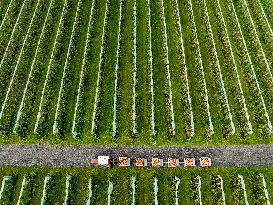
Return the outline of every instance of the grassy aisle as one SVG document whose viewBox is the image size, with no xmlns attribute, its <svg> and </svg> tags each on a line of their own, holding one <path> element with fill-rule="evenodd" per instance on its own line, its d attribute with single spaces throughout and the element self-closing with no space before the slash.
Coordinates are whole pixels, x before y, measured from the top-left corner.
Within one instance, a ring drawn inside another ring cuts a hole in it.
<svg viewBox="0 0 273 205">
<path fill-rule="evenodd" d="M 155 177 L 156 176 L 158 180 L 158 204 L 174 204 L 174 193 L 172 189 L 173 185 L 172 175 L 167 175 L 169 174 L 162 172 L 158 172 L 160 173 L 156 173 Z"/>
<path fill-rule="evenodd" d="M 66 112 L 66 110 L 73 110 L 74 103 L 71 106 L 71 102 L 74 102 L 75 94 L 77 90 L 77 80 L 81 69 L 81 67 L 76 67 L 81 62 L 84 45 L 84 41 L 86 34 L 85 29 L 81 29 L 87 27 L 89 19 L 89 5 L 80 0 L 75 3 L 77 4 L 75 13 L 71 19 L 73 24 L 69 38 L 69 45 L 66 52 L 65 50 L 66 55 L 64 64 L 61 68 L 61 79 L 56 82 L 56 92 L 57 98 L 53 101 L 52 106 L 52 113 L 50 117 L 54 122 L 51 129 L 53 128 L 53 135 L 58 138 L 63 138 L 65 133 L 67 132 L 71 133 L 71 124 L 73 117 L 73 112 Z M 71 100 L 71 95 L 73 97 Z"/>
<path fill-rule="evenodd" d="M 273 189 L 273 178 L 269 173 L 271 172 L 268 170 L 264 170 L 260 172 L 263 174 L 264 174 L 264 179 L 265 177 L 267 187 L 268 193 L 272 193 Z M 271 203 L 273 200 L 273 196 L 271 195 L 269 195 L 269 199 Z"/>
<path fill-rule="evenodd" d="M 167 98 L 169 91 L 168 84 L 165 74 L 165 69 L 164 57 L 165 59 L 163 48 L 163 38 L 164 32 L 163 23 L 160 16 L 161 10 L 161 3 L 158 1 L 151 0 L 150 4 L 151 12 L 151 23 L 152 41 L 153 63 L 154 88 L 155 110 L 155 129 L 157 133 L 157 141 L 159 142 L 164 140 L 165 141 L 168 134 L 168 127 L 171 126 L 168 122 L 169 117 L 170 113 L 167 110 Z"/>
<path fill-rule="evenodd" d="M 155 170 L 138 170 L 137 173 L 136 177 L 137 177 L 136 185 L 137 187 L 136 191 L 138 196 L 136 200 L 136 204 L 144 204 L 151 205 L 155 203 L 154 200 L 154 188 L 153 184 L 154 180 L 153 177 L 155 176 L 154 171 Z"/>
<path fill-rule="evenodd" d="M 2 193 L 2 196 L 0 202 L 1 205 L 10 204 L 12 204 L 13 198 L 14 200 L 15 192 L 15 188 L 18 181 L 18 174 L 14 172 L 10 171 L 5 171 L 1 173 L 1 183 L 2 185 L 4 178 L 2 177 L 6 176 L 10 178 L 9 179 L 5 181 L 4 189 Z"/>
<path fill-rule="evenodd" d="M 259 172 L 255 171 L 253 172 L 248 173 L 248 177 L 246 181 L 246 186 L 248 187 L 249 203 L 252 204 L 266 204 L 266 200 L 265 196 L 262 182 L 262 178 L 259 176 Z"/>
<path fill-rule="evenodd" d="M 120 0 L 110 0 L 109 17 L 109 22 L 107 28 L 107 36 L 105 46 L 105 60 L 102 69 L 102 78 L 100 86 L 101 88 L 99 104 L 97 114 L 97 125 L 96 123 L 97 128 L 96 132 L 100 137 L 102 141 L 106 140 L 113 141 L 112 135 L 113 127 L 113 108 L 114 100 L 113 102 L 114 94 L 115 76 L 116 52 L 118 44 L 118 37 L 120 9 Z"/>
<path fill-rule="evenodd" d="M 214 175 L 212 172 L 212 174 L 207 170 L 202 170 L 201 168 L 200 173 L 201 180 L 202 186 L 201 184 L 202 200 L 203 204 L 213 204 L 213 202 L 214 194 L 211 192 L 212 188 L 212 175 Z"/>
<path fill-rule="evenodd" d="M 59 170 L 52 170 L 50 173 L 50 179 L 47 184 L 46 188 L 45 203 L 44 203 L 45 205 L 54 204 L 60 204 L 64 202 L 65 195 L 65 191 L 66 185 L 65 187 L 66 179 L 66 174 L 62 172 Z"/>
<path fill-rule="evenodd" d="M 34 171 L 33 172 L 23 173 L 21 173 L 21 175 L 18 185 L 19 185 L 17 189 L 18 190 L 16 196 L 15 194 L 15 198 L 14 203 L 22 205 L 25 204 L 29 204 L 34 202 L 33 198 L 37 193 L 38 184 L 37 183 L 41 178 L 39 180 L 40 174 L 38 177 L 38 173 Z M 23 182 L 25 182 L 25 184 L 22 189 Z M 25 180 L 25 181 L 22 180 L 26 179 Z M 19 194 L 23 193 L 22 194 L 22 195 Z"/>
<path fill-rule="evenodd" d="M 121 43 L 119 71 L 118 77 L 117 108 L 117 129 L 118 137 L 122 137 L 122 141 L 131 141 L 131 137 L 133 132 L 133 119 L 132 121 L 133 112 L 132 108 L 133 102 L 133 68 L 134 70 L 133 60 L 134 56 L 133 52 L 134 46 L 133 47 L 134 36 L 133 38 L 134 20 L 133 12 L 134 6 L 134 0 L 127 0 L 123 2 L 121 34 Z"/>
<path fill-rule="evenodd" d="M 112 183 L 114 184 L 114 188 L 113 192 L 111 196 L 113 199 L 111 204 L 120 205 L 126 205 L 132 203 L 131 186 L 131 177 L 127 170 L 125 169 L 115 169 L 117 170 L 113 170 L 113 171 L 110 178 Z"/>
<path fill-rule="evenodd" d="M 71 119 L 72 123 L 72 128 L 70 132 L 73 136 L 75 138 L 82 138 L 82 132 L 83 126 L 82 128 L 83 120 L 83 114 L 84 108 L 83 110 L 84 97 L 84 90 L 86 83 L 87 68 L 88 60 L 88 56 L 92 42 L 92 31 L 94 24 L 95 21 L 96 23 L 96 17 L 94 17 L 94 12 L 96 15 L 97 7 L 97 3 L 96 1 L 92 1 L 92 5 L 91 5 L 89 13 L 89 17 L 86 34 L 85 37 L 84 46 L 83 44 L 84 48 L 82 55 L 82 61 L 80 64 L 80 73 L 77 84 L 77 88 L 75 93 L 74 104 L 72 108 L 72 111 L 74 108 L 73 119 Z"/>
<path fill-rule="evenodd" d="M 98 174 L 94 173 L 97 175 L 92 176 L 92 179 L 94 179 L 93 188 L 93 196 L 91 202 L 91 204 L 99 204 L 103 205 L 108 204 L 108 197 L 107 199 L 108 193 L 108 180 L 110 175 L 111 174 L 106 172 L 108 171 L 104 170 L 100 172 L 98 171 L 96 172 L 101 174 Z M 114 190 L 116 188 L 114 184 L 113 186 Z"/>
<path fill-rule="evenodd" d="M 228 171 L 224 170 L 220 172 L 219 171 L 214 174 L 219 175 L 222 177 L 224 190 L 225 194 L 225 198 L 226 204 L 234 204 L 234 202 L 232 202 L 233 198 L 232 199 L 232 195 L 226 193 L 232 193 L 232 189 L 231 188 L 232 184 L 230 174 Z"/>
<path fill-rule="evenodd" d="M 268 193 L 272 193 L 273 189 L 273 178 L 270 174 L 270 170 L 263 170 L 258 172 L 264 175 L 264 179 L 265 179 L 268 192 Z M 273 195 L 269 194 L 269 199 L 271 203 L 273 200 Z"/>
<path fill-rule="evenodd" d="M 91 177 L 89 171 L 88 173 L 81 169 L 75 171 L 77 172 L 72 174 L 74 174 L 74 176 L 78 176 L 77 187 L 77 192 L 75 200 L 75 204 L 79 205 L 84 204 L 86 204 L 88 200 L 89 196 L 89 184 Z"/>
<path fill-rule="evenodd" d="M 191 203 L 190 196 L 192 192 L 191 193 L 190 180 L 190 173 L 188 169 L 187 169 L 184 171 L 178 170 L 174 170 L 173 172 L 175 176 L 177 176 L 180 180 L 180 184 L 178 190 L 178 200 L 179 204 L 189 204 Z"/>
<path fill-rule="evenodd" d="M 32 190 L 32 192 L 30 192 L 24 193 L 26 198 L 26 199 L 30 199 L 30 202 L 33 204 L 40 204 L 41 202 L 42 195 L 44 183 L 44 179 L 47 175 L 48 174 L 46 169 L 42 170 L 39 171 L 39 168 L 35 169 L 30 173 L 34 173 L 37 175 L 35 175 L 36 177 L 31 186 Z M 28 172 L 28 170 L 24 170 L 27 172 Z M 30 195 L 31 193 L 31 197 L 29 197 Z"/>
<path fill-rule="evenodd" d="M 183 63 L 182 61 L 181 50 L 180 36 L 179 31 L 176 30 L 176 24 L 174 16 L 174 5 L 172 1 L 166 0 L 162 2 L 164 2 L 164 10 L 166 21 L 166 25 L 168 40 L 169 55 L 170 67 L 170 72 L 172 83 L 173 100 L 174 110 L 175 115 L 174 116 L 176 127 L 176 135 L 175 139 L 179 142 L 184 141 L 187 137 L 189 138 L 191 134 L 191 130 L 189 116 L 189 112 L 188 107 L 184 99 L 187 99 L 187 91 L 185 91 L 185 75 Z"/>
<path fill-rule="evenodd" d="M 147 6 L 147 0 L 143 0 L 141 1 L 137 1 L 136 5 L 137 29 L 136 27 L 137 37 L 136 41 L 137 53 L 137 68 L 136 77 L 137 81 L 136 86 L 136 123 L 138 135 L 136 141 L 143 140 L 147 141 L 151 139 L 152 129 L 151 115 L 152 115 L 151 103 L 150 84 L 149 65 L 148 67 L 149 55 L 149 35 L 147 15 L 148 15 Z"/>
</svg>

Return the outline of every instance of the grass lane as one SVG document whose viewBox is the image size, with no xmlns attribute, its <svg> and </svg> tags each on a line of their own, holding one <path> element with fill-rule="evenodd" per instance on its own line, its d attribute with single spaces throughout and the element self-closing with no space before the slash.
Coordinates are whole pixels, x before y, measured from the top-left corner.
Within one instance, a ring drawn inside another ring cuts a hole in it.
<svg viewBox="0 0 273 205">
<path fill-rule="evenodd" d="M 269 193 L 272 193 L 273 187 L 273 177 L 268 174 L 269 172 L 269 170 L 261 172 L 263 173 L 267 184 L 267 188 Z M 269 198 L 272 203 L 273 200 L 273 196 L 271 195 L 270 194 Z"/>
<path fill-rule="evenodd" d="M 231 193 L 232 192 L 231 187 L 232 183 L 231 185 L 231 180 L 229 174 L 229 172 L 225 170 L 223 170 L 223 171 L 215 173 L 216 175 L 220 175 L 222 177 L 224 190 L 225 194 L 225 198 L 226 204 L 232 204 L 232 195 L 227 193 Z"/>
<path fill-rule="evenodd" d="M 120 4 L 120 0 L 110 0 L 109 21 L 107 31 L 107 36 L 105 46 L 105 61 L 102 68 L 102 76 L 101 85 L 101 90 L 99 103 L 97 115 L 97 126 L 98 126 L 96 131 L 100 138 L 105 138 L 110 141 L 112 141 L 113 116 L 114 92 L 115 77 L 116 51 L 118 43 L 118 30 L 119 26 L 118 26 L 120 11 L 119 13 Z"/>
<path fill-rule="evenodd" d="M 161 10 L 160 2 L 158 1 L 151 0 L 150 4 L 151 12 L 151 21 L 152 41 L 153 63 L 154 90 L 155 108 L 155 129 L 157 133 L 157 141 L 161 141 L 168 136 L 168 126 L 168 122 L 169 114 L 167 110 L 167 101 L 166 96 L 168 96 L 169 91 L 165 74 L 165 69 L 163 45 L 163 23 L 160 16 Z"/>
<path fill-rule="evenodd" d="M 91 204 L 104 204 L 104 205 L 108 203 L 108 197 L 107 199 L 108 189 L 108 179 L 110 174 L 105 170 L 100 173 L 102 174 L 97 174 L 91 177 L 94 179 L 93 188 L 94 186 L 93 192 L 93 196 L 91 202 Z M 114 184 L 114 189 L 116 188 Z M 98 171 L 97 173 L 99 173 Z"/>
<path fill-rule="evenodd" d="M 68 98 L 67 89 L 74 86 L 73 85 L 73 80 L 71 76 L 72 73 L 73 75 L 73 63 L 75 63 L 75 56 L 77 53 L 77 49 L 82 50 L 78 48 L 76 43 L 79 38 L 81 35 L 80 31 L 79 33 L 80 25 L 80 20 L 82 1 L 80 0 L 77 2 L 77 6 L 75 15 L 73 19 L 73 25 L 69 41 L 69 44 L 67 52 L 64 66 L 62 69 L 62 77 L 60 82 L 59 83 L 58 99 L 54 103 L 53 108 L 55 111 L 54 116 L 53 131 L 53 135 L 62 138 L 64 137 L 65 129 L 64 125 L 65 126 L 67 122 L 67 121 L 64 110 L 66 107 L 67 102 Z M 78 78 L 78 75 L 74 76 Z M 66 87 L 69 86 L 69 88 Z"/>
<path fill-rule="evenodd" d="M 201 188 L 202 196 L 202 203 L 205 204 L 213 204 L 213 198 L 216 197 L 212 194 L 211 189 L 212 191 L 212 177 L 213 173 L 208 172 L 210 171 L 200 169 L 200 174 L 202 186 Z"/>
<path fill-rule="evenodd" d="M 88 49 L 90 48 L 91 36 L 91 31 L 94 21 L 94 11 L 96 8 L 96 1 L 92 1 L 91 10 L 90 9 L 89 19 L 84 48 L 84 51 L 82 60 L 81 69 L 78 86 L 77 94 L 74 111 L 72 126 L 72 130 L 71 131 L 74 138 L 78 138 L 80 136 L 78 135 L 82 133 L 82 127 L 79 127 L 79 123 L 81 123 L 82 118 L 83 117 L 78 115 L 81 114 L 82 106 L 82 99 L 84 90 L 84 86 L 86 78 L 86 69 L 87 57 Z"/>
<path fill-rule="evenodd" d="M 58 170 L 52 170 L 50 173 L 50 177 L 51 177 L 47 184 L 46 188 L 45 203 L 44 203 L 45 205 L 62 203 L 64 202 L 65 194 L 65 187 L 66 189 L 65 182 L 66 182 L 65 177 L 66 177 L 65 173 L 62 172 Z"/>
<path fill-rule="evenodd" d="M 89 181 L 91 177 L 91 175 L 89 178 L 90 173 L 85 173 L 83 170 L 79 169 L 80 170 L 76 170 L 75 174 L 74 172 L 73 175 L 78 177 L 77 185 L 76 189 L 77 193 L 75 202 L 74 203 L 78 205 L 84 204 L 88 204 L 87 203 L 89 196 Z"/>
<path fill-rule="evenodd" d="M 153 178 L 155 174 L 154 175 L 154 170 L 148 170 L 150 171 L 143 170 L 139 170 L 137 173 L 136 177 L 137 177 L 136 185 L 137 187 L 136 191 L 138 196 L 136 200 L 136 204 L 144 204 L 151 205 L 155 203 L 154 200 L 154 189 L 153 184 L 154 180 Z"/>
<path fill-rule="evenodd" d="M 19 204 L 29 204 L 33 203 L 33 198 L 36 193 L 38 186 L 37 188 L 38 177 L 38 173 L 36 172 L 30 172 L 25 174 L 24 173 L 25 181 L 25 185 L 23 189 Z M 18 203 L 19 197 L 18 194 L 15 198 L 17 203 Z M 22 188 L 22 183 L 20 188 L 21 190 Z M 22 178 L 21 182 L 23 180 Z"/>
<path fill-rule="evenodd" d="M 133 12 L 134 0 L 128 0 L 123 2 L 122 20 L 121 33 L 121 42 L 120 59 L 118 79 L 117 105 L 117 130 L 119 137 L 123 138 L 124 141 L 128 140 L 131 141 L 130 137 L 133 133 L 133 122 L 132 118 L 133 114 L 133 68 L 134 70 L 133 60 L 134 56 L 133 52 L 134 46 L 133 47 L 134 36 L 133 38 L 134 20 Z"/>
<path fill-rule="evenodd" d="M 249 203 L 252 204 L 266 204 L 266 200 L 264 191 L 262 182 L 262 178 L 259 176 L 259 172 L 255 171 L 254 172 L 250 172 L 247 181 L 247 185 L 245 186 L 249 187 L 249 192 L 248 190 L 249 196 Z"/>
<path fill-rule="evenodd" d="M 6 205 L 4 204 L 12 204 L 12 202 L 14 198 L 16 189 L 16 185 L 18 178 L 16 175 L 12 174 L 11 174 L 9 179 L 7 180 L 6 181 L 4 185 L 4 190 L 3 190 L 0 202 L 0 204 Z"/>
<path fill-rule="evenodd" d="M 157 171 L 155 175 L 157 177 L 158 181 L 158 204 L 173 204 L 174 196 L 174 194 L 172 190 L 172 176 L 167 174 L 168 173 L 161 172 L 157 173 Z"/>
<path fill-rule="evenodd" d="M 185 137 L 190 137 L 191 133 L 191 129 L 190 124 L 188 118 L 189 118 L 188 114 L 189 112 L 188 107 L 184 104 L 188 103 L 182 100 L 188 98 L 184 89 L 186 85 L 184 80 L 185 76 L 184 69 L 181 57 L 179 51 L 181 51 L 180 44 L 180 40 L 177 34 L 180 31 L 176 31 L 176 27 L 174 19 L 173 6 L 173 1 L 165 0 L 164 3 L 164 8 L 166 20 L 166 24 L 168 40 L 169 56 L 170 68 L 170 72 L 172 83 L 173 104 L 174 108 L 175 130 L 176 135 L 175 138 L 178 142 L 185 141 Z"/>
<path fill-rule="evenodd" d="M 137 45 L 137 68 L 136 77 L 137 81 L 136 86 L 136 122 L 137 130 L 139 134 L 136 140 L 145 136 L 142 140 L 146 140 L 151 139 L 152 129 L 151 115 L 152 115 L 151 105 L 150 86 L 149 81 L 150 83 L 149 68 L 148 64 L 149 58 L 149 36 L 147 12 L 147 1 L 143 0 L 141 1 L 137 1 L 136 5 L 137 9 L 137 37 L 136 41 Z"/>
<path fill-rule="evenodd" d="M 131 199 L 132 197 L 130 193 L 131 193 L 131 177 L 127 169 L 117 169 L 112 171 L 110 179 L 113 184 L 114 184 L 114 188 L 113 192 L 111 196 L 113 199 L 111 204 L 120 205 L 118 204 L 122 205 L 131 204 L 132 200 Z"/>
</svg>

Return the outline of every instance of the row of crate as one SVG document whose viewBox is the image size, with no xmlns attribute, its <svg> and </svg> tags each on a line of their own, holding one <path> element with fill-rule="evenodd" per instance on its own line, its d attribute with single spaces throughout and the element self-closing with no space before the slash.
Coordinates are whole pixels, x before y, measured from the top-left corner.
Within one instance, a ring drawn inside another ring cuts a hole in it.
<svg viewBox="0 0 273 205">
<path fill-rule="evenodd" d="M 131 158 L 123 156 L 121 156 L 117 158 L 112 158 L 109 156 L 99 156 L 91 158 L 90 163 L 93 165 L 98 166 L 96 165 L 105 166 L 109 166 L 114 167 L 112 166 L 127 167 L 150 167 L 148 166 L 157 167 L 180 167 L 184 165 L 184 167 L 195 167 L 196 165 L 196 158 L 190 157 L 186 157 L 181 160 L 180 159 L 173 156 L 168 158 L 152 157 L 150 161 L 146 158 L 142 157 Z M 207 167 L 211 166 L 211 158 L 207 157 L 203 157 L 199 158 L 200 167 Z"/>
</svg>

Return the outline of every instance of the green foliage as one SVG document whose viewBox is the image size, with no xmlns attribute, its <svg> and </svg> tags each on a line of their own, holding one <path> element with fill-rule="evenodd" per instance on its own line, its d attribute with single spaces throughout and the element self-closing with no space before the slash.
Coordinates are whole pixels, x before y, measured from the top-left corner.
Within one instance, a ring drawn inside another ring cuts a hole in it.
<svg viewBox="0 0 273 205">
<path fill-rule="evenodd" d="M 258 0 L 253 1 L 249 0 L 227 1 L 207 0 L 192 1 L 192 10 L 189 0 L 179 0 L 163 1 L 166 26 L 167 40 L 165 36 L 162 12 L 163 8 L 160 1 L 150 0 L 151 16 L 151 42 L 149 43 L 148 0 L 141 0 L 136 3 L 136 21 L 137 27 L 136 50 L 136 127 L 137 133 L 133 134 L 133 125 L 134 33 L 134 0 L 124 1 L 122 6 L 121 33 L 117 90 L 117 135 L 113 138 L 113 112 L 115 86 L 115 71 L 119 18 L 120 0 L 109 0 L 109 11 L 105 10 L 107 0 L 95 1 L 94 11 L 83 72 L 81 76 L 84 50 L 92 1 L 82 0 L 69 57 L 66 58 L 78 1 L 68 0 L 53 54 L 51 64 L 49 64 L 64 2 L 54 0 L 35 61 L 34 55 L 50 1 L 41 1 L 19 62 L 18 59 L 37 0 L 27 0 L 8 49 L 8 44 L 23 1 L 14 0 L 0 33 L 0 59 L 7 52 L 0 70 L 0 104 L 1 108 L 9 88 L 6 104 L 3 108 L 3 116 L 0 122 L 0 143 L 34 143 L 71 144 L 154 145 L 216 145 L 273 143 L 273 135 L 269 133 L 268 125 L 272 120 L 272 83 L 266 63 L 267 59 L 270 69 L 273 63 L 272 50 L 273 44 L 265 18 L 261 12 Z M 52 133 L 62 76 L 65 62 L 67 62 L 57 119 L 59 132 L 56 136 Z M 176 133 L 172 136 L 172 121 L 169 84 L 166 57 L 168 57 L 172 87 L 172 100 Z M 237 77 L 240 79 L 249 116 L 254 132 L 250 134 L 245 114 L 245 110 Z M 272 7 L 269 0 L 259 0 L 272 27 Z M 153 77 L 155 127 L 156 135 L 152 134 L 152 114 L 151 77 Z M 78 109 L 75 121 L 76 135 L 72 136 L 72 127 L 80 78 L 81 80 Z M 97 111 L 94 117 L 95 127 L 95 135 L 91 134 L 96 89 L 98 89 Z M 231 126 L 226 97 L 228 101 L 235 126 L 235 133 L 231 136 Z M 9 2 L 8 0 L 2 0 L 0 6 L 1 20 Z M 41 103 L 41 117 L 38 124 L 37 133 L 33 134 L 40 104 Z M 238 71 L 238 76 L 234 69 L 233 60 L 229 47 L 229 37 Z M 244 2 L 246 1 L 257 32 L 256 36 Z M 21 114 L 17 131 L 13 133 L 16 117 Z M 102 35 L 105 12 L 106 12 L 105 38 L 102 41 Z M 224 86 L 221 81 L 216 57 L 219 59 Z M 211 123 L 208 115 L 210 115 L 214 130 L 214 135 L 210 135 Z M 242 36 L 236 20 L 235 11 L 241 26 Z M 152 65 L 149 58 L 150 43 L 152 54 Z M 222 15 L 227 27 L 227 34 L 224 30 Z M 184 43 L 184 54 L 180 40 L 180 34 Z M 45 81 L 44 98 L 40 103 Z M 33 72 L 30 76 L 30 69 L 33 62 Z M 20 114 L 19 109 L 21 101 L 23 106 Z M 213 38 L 210 32 L 209 22 L 212 28 Z M 101 79 L 97 79 L 100 68 Z M 189 83 L 189 89 L 187 88 L 186 75 Z M 205 1 L 209 15 L 205 11 Z M 10 82 L 14 72 L 14 82 Z M 246 49 L 242 37 L 246 40 Z M 214 40 L 217 56 L 214 52 Z M 28 79 L 28 88 L 24 94 Z M 249 62 L 248 53 L 253 63 Z M 48 67 L 50 71 L 47 76 Z"/>
<path fill-rule="evenodd" d="M 238 174 L 244 177 L 249 204 L 262 204 L 266 201 L 260 173 L 264 175 L 267 186 L 268 193 L 272 193 L 273 188 L 271 176 L 273 172 L 273 168 L 210 168 L 206 169 L 200 168 L 189 169 L 177 168 L 151 168 L 147 169 L 123 168 L 116 168 L 112 169 L 106 168 L 62 168 L 40 167 L 33 168 L 13 167 L 0 167 L 1 178 L 4 176 L 13 176 L 6 183 L 0 204 L 16 204 L 21 188 L 22 179 L 26 175 L 27 181 L 21 200 L 21 204 L 40 204 L 43 190 L 43 183 L 45 175 L 51 177 L 46 187 L 46 191 L 45 204 L 62 204 L 65 198 L 66 180 L 66 176 L 71 175 L 70 186 L 68 193 L 68 204 L 85 204 L 89 195 L 89 191 L 88 186 L 90 178 L 92 178 L 92 191 L 91 204 L 107 204 L 108 180 L 113 183 L 113 191 L 111 195 L 111 203 L 126 204 L 130 203 L 132 199 L 131 177 L 136 176 L 136 203 L 141 204 L 147 204 L 154 203 L 154 177 L 158 178 L 158 201 L 162 204 L 174 204 L 175 194 L 175 185 L 174 176 L 178 177 L 181 181 L 178 187 L 178 197 L 179 203 L 193 204 L 194 203 L 199 204 L 198 178 L 200 175 L 201 183 L 201 199 L 204 204 L 221 204 L 222 200 L 220 180 L 217 176 L 220 175 L 223 179 L 226 203 L 229 204 L 245 204 L 242 186 Z M 271 201 L 273 197 L 269 194 Z"/>
<path fill-rule="evenodd" d="M 15 172 L 10 175 L 11 177 L 10 179 L 5 182 L 4 191 L 3 189 L 2 197 L 0 201 L 0 204 L 5 205 L 7 205 L 12 204 L 13 198 L 14 200 L 15 192 L 15 187 L 18 182 L 18 174 Z"/>
</svg>

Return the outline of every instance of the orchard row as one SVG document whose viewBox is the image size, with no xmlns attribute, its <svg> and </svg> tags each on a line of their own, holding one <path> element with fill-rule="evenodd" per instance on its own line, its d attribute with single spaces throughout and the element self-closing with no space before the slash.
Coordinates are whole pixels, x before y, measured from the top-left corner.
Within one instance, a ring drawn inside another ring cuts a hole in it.
<svg viewBox="0 0 273 205">
<path fill-rule="evenodd" d="M 73 1 L 69 0 L 4 0 L 0 7 L 0 131 L 2 136 L 20 136 L 24 138 L 35 136 L 51 136 L 64 139 L 78 138 L 93 142 L 102 138 L 108 142 L 120 139 L 120 143 L 130 143 L 134 141 L 141 143 L 162 143 L 174 138 L 180 143 L 190 140 L 196 144 L 212 138 L 214 143 L 221 143 L 230 138 L 232 142 L 270 142 L 273 131 L 272 125 L 273 111 L 273 80 L 272 73 L 273 61 L 272 2 L 268 0 L 241 0 L 237 1 L 203 0 L 194 1 L 190 0 L 131 0 L 127 1 L 119 0 L 90 1 L 84 0 Z"/>
<path fill-rule="evenodd" d="M 1 177 L 0 204 L 106 204 L 192 204 L 222 204 L 270 204 L 273 199 L 272 191 L 273 187 L 273 183 L 271 175 L 272 171 L 266 169 L 261 171 L 266 173 L 261 174 L 260 170 L 250 169 L 222 169 L 190 170 L 184 169 L 170 170 L 166 169 L 162 170 L 149 169 L 145 170 L 137 169 L 97 169 L 75 168 L 71 169 L 31 168 L 26 169 L 20 168 L 2 168 Z"/>
</svg>

